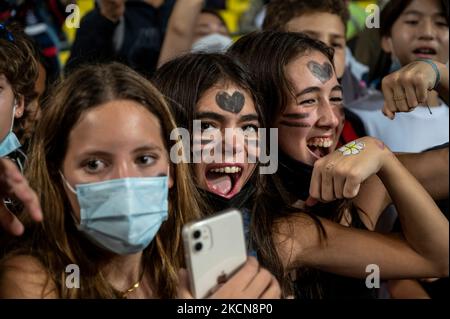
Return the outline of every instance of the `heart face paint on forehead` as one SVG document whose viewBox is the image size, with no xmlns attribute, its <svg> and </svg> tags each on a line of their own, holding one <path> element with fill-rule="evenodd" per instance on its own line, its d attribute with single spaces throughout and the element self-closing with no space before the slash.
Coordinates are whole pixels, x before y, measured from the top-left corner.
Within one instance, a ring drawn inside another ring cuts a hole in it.
<svg viewBox="0 0 450 319">
<path fill-rule="evenodd" d="M 322 65 L 315 61 L 309 61 L 307 65 L 311 73 L 324 84 L 330 80 L 332 78 L 333 74 L 333 69 L 332 65 L 328 62 L 324 62 Z"/>
<path fill-rule="evenodd" d="M 236 114 L 240 113 L 243 108 L 245 103 L 245 99 L 244 95 L 240 92 L 239 91 L 235 91 L 231 97 L 227 92 L 222 91 L 216 94 L 216 102 L 219 107 L 224 110 L 228 112 L 230 112 Z"/>
</svg>

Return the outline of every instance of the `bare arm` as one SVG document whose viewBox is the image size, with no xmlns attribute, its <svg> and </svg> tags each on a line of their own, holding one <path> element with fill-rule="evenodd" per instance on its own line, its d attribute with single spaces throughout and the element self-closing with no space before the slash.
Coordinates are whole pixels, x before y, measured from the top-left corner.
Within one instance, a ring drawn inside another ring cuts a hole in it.
<svg viewBox="0 0 450 319">
<path fill-rule="evenodd" d="M 379 265 L 381 277 L 385 279 L 439 277 L 448 276 L 449 238 L 449 224 L 430 196 L 393 154 L 387 148 L 377 155 L 369 146 L 364 160 L 356 156 L 339 159 L 338 155 L 325 159 L 318 165 L 319 169 L 316 175 L 321 173 L 337 174 L 329 170 L 321 171 L 320 167 L 328 167 L 329 161 L 335 161 L 335 170 L 345 175 L 343 168 L 348 165 L 351 177 L 343 180 L 346 198 L 358 191 L 360 182 L 367 179 L 366 174 L 374 169 L 387 189 L 397 209 L 404 233 L 400 235 L 386 235 L 345 227 L 325 219 L 321 220 L 328 238 L 325 242 L 321 242 L 317 228 L 309 217 L 305 215 L 291 217 L 277 224 L 275 228 L 275 238 L 281 259 L 288 270 L 301 266 L 307 266 L 347 276 L 364 278 L 367 274 L 365 270 L 367 265 L 374 264 Z M 363 138 L 368 147 L 371 143 L 371 138 Z M 380 158 L 381 166 L 371 161 Z M 332 180 L 322 185 L 334 184 Z M 355 167 L 362 162 L 364 166 Z"/>
<path fill-rule="evenodd" d="M 392 280 L 388 282 L 388 288 L 392 299 L 431 299 L 425 290 L 420 284 L 417 280 Z"/>
<path fill-rule="evenodd" d="M 204 0 L 177 0 L 171 16 L 169 20 L 168 26 L 158 62 L 158 67 L 178 56 L 189 51 L 193 38 L 196 21 L 200 13 L 203 6 Z"/>
<path fill-rule="evenodd" d="M 400 161 L 422 185 L 426 189 L 433 199 L 440 200 L 448 198 L 449 190 L 449 148 L 447 147 L 442 149 L 434 150 L 416 154 L 399 154 L 397 156 Z"/>
<path fill-rule="evenodd" d="M 42 264 L 37 259 L 30 256 L 20 255 L 22 256 L 16 256 L 4 261 L 0 266 L 0 298 L 3 299 L 29 298 L 38 299 L 47 298 L 51 299 L 58 298 L 58 296 L 54 282 L 50 279 Z"/>
<path fill-rule="evenodd" d="M 441 79 L 440 84 L 437 90 L 440 97 L 444 100 L 447 105 L 449 105 L 449 70 L 446 66 L 445 64 L 440 63 L 436 63 L 438 67 L 440 73 Z"/>
<path fill-rule="evenodd" d="M 441 149 L 433 150 L 421 153 L 410 153 L 396 154 L 398 159 L 421 184 L 434 200 L 442 200 L 448 198 L 449 190 L 449 148 L 447 147 Z M 357 207 L 362 209 L 367 215 L 361 214 L 361 218 L 370 230 L 376 224 L 380 215 L 392 201 L 389 193 L 381 181 L 378 176 L 374 175 L 365 181 L 361 186 L 360 192 L 354 201 Z"/>
</svg>

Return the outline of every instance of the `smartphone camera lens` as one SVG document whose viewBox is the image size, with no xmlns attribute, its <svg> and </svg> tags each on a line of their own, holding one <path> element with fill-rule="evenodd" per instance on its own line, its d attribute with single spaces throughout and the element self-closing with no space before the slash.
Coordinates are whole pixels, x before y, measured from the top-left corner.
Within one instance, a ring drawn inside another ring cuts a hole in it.
<svg viewBox="0 0 450 319">
<path fill-rule="evenodd" d="M 196 243 L 194 247 L 196 249 L 194 250 L 198 252 L 202 250 L 203 246 L 201 242 L 197 243 Z"/>
<path fill-rule="evenodd" d="M 200 230 L 196 230 L 195 232 L 194 230 L 193 237 L 195 239 L 201 238 L 200 237 L 201 235 L 201 231 Z"/>
</svg>

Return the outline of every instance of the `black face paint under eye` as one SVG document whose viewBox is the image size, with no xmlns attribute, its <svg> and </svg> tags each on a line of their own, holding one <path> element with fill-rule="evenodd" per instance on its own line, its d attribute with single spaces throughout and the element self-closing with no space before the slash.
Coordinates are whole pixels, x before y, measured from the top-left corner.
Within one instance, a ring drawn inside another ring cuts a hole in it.
<svg viewBox="0 0 450 319">
<path fill-rule="evenodd" d="M 219 92 L 216 96 L 216 102 L 219 107 L 224 110 L 231 113 L 238 114 L 243 109 L 245 102 L 245 98 L 243 94 L 237 91 L 233 93 L 234 94 L 230 96 L 227 92 Z"/>
<path fill-rule="evenodd" d="M 284 118 L 278 123 L 281 125 L 289 127 L 304 128 L 308 128 L 312 126 L 307 123 L 298 120 L 306 119 L 311 115 L 308 113 L 288 113 L 290 114 L 285 114 L 281 117 Z"/>
<path fill-rule="evenodd" d="M 325 62 L 321 65 L 315 61 L 309 61 L 307 65 L 311 73 L 324 84 L 330 80 L 333 74 L 333 69 L 330 63 L 329 62 Z"/>
<path fill-rule="evenodd" d="M 305 119 L 309 117 L 311 115 L 308 113 L 289 113 L 287 114 L 283 114 L 282 117 L 286 119 L 292 119 L 296 120 L 299 119 Z"/>
<path fill-rule="evenodd" d="M 282 120 L 282 121 L 279 122 L 280 125 L 289 127 L 300 128 L 310 128 L 311 126 L 311 125 L 299 122 L 294 122 Z"/>
</svg>

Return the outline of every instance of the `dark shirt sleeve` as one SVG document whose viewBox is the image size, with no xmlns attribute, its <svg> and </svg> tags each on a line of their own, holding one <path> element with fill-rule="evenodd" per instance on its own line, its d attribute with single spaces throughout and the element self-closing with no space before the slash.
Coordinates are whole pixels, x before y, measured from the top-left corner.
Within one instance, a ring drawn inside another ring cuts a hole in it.
<svg viewBox="0 0 450 319">
<path fill-rule="evenodd" d="M 66 66 L 66 71 L 69 71 L 78 66 L 85 63 L 107 62 L 112 61 L 117 59 L 113 45 L 113 39 L 115 30 L 118 24 L 111 21 L 101 15 L 98 9 L 94 9 L 85 16 L 80 23 L 80 27 L 77 32 L 75 41 L 71 50 L 71 54 Z"/>
</svg>

